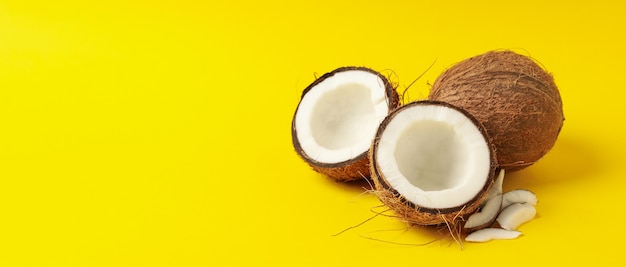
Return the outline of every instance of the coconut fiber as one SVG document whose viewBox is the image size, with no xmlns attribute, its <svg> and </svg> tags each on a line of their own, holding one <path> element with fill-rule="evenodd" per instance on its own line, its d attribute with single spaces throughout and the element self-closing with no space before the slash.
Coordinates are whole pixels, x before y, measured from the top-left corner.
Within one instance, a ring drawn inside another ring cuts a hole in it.
<svg viewBox="0 0 626 267">
<path fill-rule="evenodd" d="M 492 51 L 465 60 L 449 68 L 435 80 L 428 99 L 446 102 L 466 110 L 483 124 L 496 150 L 497 160 L 501 167 L 508 171 L 520 170 L 533 164 L 545 155 L 554 145 L 563 124 L 564 118 L 560 94 L 552 76 L 530 58 L 510 51 Z"/>
</svg>

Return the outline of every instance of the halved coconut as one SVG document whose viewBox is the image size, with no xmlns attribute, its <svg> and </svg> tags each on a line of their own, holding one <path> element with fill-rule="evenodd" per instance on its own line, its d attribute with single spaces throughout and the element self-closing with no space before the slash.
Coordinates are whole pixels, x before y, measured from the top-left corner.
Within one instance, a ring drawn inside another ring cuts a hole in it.
<svg viewBox="0 0 626 267">
<path fill-rule="evenodd" d="M 317 79 L 305 89 L 292 121 L 292 140 L 297 154 L 315 170 L 332 178 L 344 181 L 355 180 L 370 176 L 368 152 L 378 125 L 391 111 L 399 105 L 398 95 L 391 83 L 380 73 L 365 67 L 342 67 L 324 75 Z"/>
<path fill-rule="evenodd" d="M 408 104 L 394 111 L 381 123 L 370 151 L 372 178 L 375 184 L 377 194 L 381 201 L 395 211 L 397 215 L 408 222 L 422 225 L 449 224 L 456 225 L 476 211 L 484 200 L 496 177 L 496 160 L 494 151 L 485 130 L 479 122 L 467 112 L 444 102 L 430 101 L 421 101 Z"/>
</svg>

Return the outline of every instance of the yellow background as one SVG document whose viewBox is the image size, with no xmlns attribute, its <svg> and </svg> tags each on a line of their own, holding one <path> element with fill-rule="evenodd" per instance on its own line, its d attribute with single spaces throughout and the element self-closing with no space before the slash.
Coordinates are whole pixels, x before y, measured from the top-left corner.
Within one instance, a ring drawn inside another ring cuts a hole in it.
<svg viewBox="0 0 626 267">
<path fill-rule="evenodd" d="M 0 1 L 0 266 L 427 266 L 571 264 L 597 265 L 621 262 L 625 238 L 623 190 L 626 186 L 624 113 L 626 48 L 624 5 L 614 1 L 254 1 L 169 1 Z M 537 59 L 553 74 L 562 94 L 566 122 L 555 148 L 538 164 L 507 177 L 504 189 L 525 188 L 535 192 L 539 200 L 537 218 L 519 228 L 524 234 L 520 239 L 458 246 L 453 240 L 430 229 L 410 227 L 393 218 L 379 217 L 337 236 L 331 235 L 371 217 L 380 201 L 364 191 L 365 183 L 340 184 L 315 173 L 298 158 L 291 145 L 290 124 L 302 90 L 319 75 L 345 65 L 367 66 L 391 75 L 402 91 L 434 62 L 433 67 L 408 90 L 410 100 L 424 98 L 437 75 L 456 62 L 492 49 L 510 49 Z M 367 238 L 414 244 L 438 240 L 422 247 L 389 244 Z"/>
</svg>

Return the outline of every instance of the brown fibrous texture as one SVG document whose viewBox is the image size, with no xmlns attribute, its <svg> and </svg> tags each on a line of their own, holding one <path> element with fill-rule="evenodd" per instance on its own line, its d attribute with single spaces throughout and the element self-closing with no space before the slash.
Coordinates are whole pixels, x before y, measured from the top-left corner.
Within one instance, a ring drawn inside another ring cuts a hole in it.
<svg viewBox="0 0 626 267">
<path fill-rule="evenodd" d="M 423 225 L 438 225 L 447 224 L 453 226 L 453 228 L 459 227 L 463 225 L 465 220 L 472 214 L 477 211 L 481 203 L 485 196 L 484 195 L 476 201 L 465 206 L 463 206 L 455 210 L 439 210 L 423 209 L 414 205 L 393 191 L 377 184 L 374 193 L 381 202 L 394 211 L 396 216 L 401 220 L 410 224 Z"/>
<path fill-rule="evenodd" d="M 361 179 L 365 179 L 370 178 L 370 174 L 369 159 L 366 155 L 363 155 L 358 157 L 355 161 L 338 165 L 337 166 L 325 167 L 318 165 L 314 164 L 310 164 L 312 169 L 322 174 L 335 179 L 339 181 L 353 181 Z"/>
<path fill-rule="evenodd" d="M 507 171 L 515 171 L 530 166 L 540 159 L 554 146 L 563 124 L 564 119 L 561 96 L 552 76 L 530 58 L 511 51 L 491 51 L 463 61 L 449 68 L 435 80 L 428 99 L 446 102 L 462 108 L 471 114 L 483 124 L 496 149 L 497 159 L 501 167 Z"/>
<path fill-rule="evenodd" d="M 370 163 L 368 150 L 361 154 L 351 159 L 335 164 L 327 164 L 318 162 L 309 157 L 302 149 L 296 136 L 297 130 L 295 126 L 295 116 L 297 113 L 297 108 L 292 121 L 292 142 L 297 153 L 313 170 L 338 181 L 347 182 L 364 179 L 369 179 L 371 176 L 369 163 Z M 397 85 L 391 83 L 388 78 L 378 72 L 366 67 L 347 66 L 338 68 L 317 78 L 313 83 L 303 90 L 302 98 L 319 83 L 339 72 L 355 70 L 367 71 L 376 75 L 384 82 L 389 112 L 393 111 L 400 106 L 399 96 L 396 90 Z"/>
<path fill-rule="evenodd" d="M 492 172 L 488 182 L 478 195 L 472 200 L 461 206 L 444 209 L 435 209 L 420 207 L 411 202 L 406 199 L 389 185 L 384 175 L 379 172 L 376 164 L 375 149 L 370 149 L 370 170 L 374 187 L 373 193 L 378 197 L 381 202 L 395 212 L 396 216 L 401 220 L 410 224 L 423 225 L 440 225 L 445 224 L 456 229 L 463 226 L 466 219 L 472 214 L 478 210 L 486 197 L 489 190 L 494 182 L 494 172 Z M 377 143 L 375 141 L 373 147 Z"/>
</svg>

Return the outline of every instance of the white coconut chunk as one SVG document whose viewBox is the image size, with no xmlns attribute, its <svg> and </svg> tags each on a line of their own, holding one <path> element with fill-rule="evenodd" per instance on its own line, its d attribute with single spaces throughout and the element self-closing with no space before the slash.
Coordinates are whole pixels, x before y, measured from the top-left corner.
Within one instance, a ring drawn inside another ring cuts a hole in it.
<svg viewBox="0 0 626 267">
<path fill-rule="evenodd" d="M 495 228 L 486 228 L 473 232 L 465 237 L 465 241 L 472 242 L 486 242 L 492 240 L 514 239 L 520 236 L 522 232 Z"/>
<path fill-rule="evenodd" d="M 517 189 L 505 193 L 503 196 L 503 200 L 502 207 L 503 209 L 509 206 L 514 203 L 527 203 L 533 205 L 533 206 L 537 204 L 537 199 L 536 195 L 532 192 L 527 190 L 521 189 Z"/>
<path fill-rule="evenodd" d="M 491 166 L 491 154 L 488 142 L 474 121 L 461 112 L 445 105 L 415 105 L 396 114 L 394 118 L 387 124 L 379 140 L 376 157 L 379 170 L 385 177 L 390 186 L 408 200 L 420 207 L 435 209 L 458 207 L 469 202 L 482 191 L 490 176 Z"/>
<path fill-rule="evenodd" d="M 338 72 L 322 81 L 306 94 L 301 101 L 295 119 L 295 125 L 299 142 L 302 149 L 311 159 L 323 163 L 339 163 L 353 158 L 368 151 L 377 128 L 389 111 L 386 94 L 385 83 L 380 77 L 373 73 L 362 70 L 348 70 L 346 71 Z"/>
<path fill-rule="evenodd" d="M 520 225 L 533 219 L 536 214 L 536 210 L 534 206 L 526 203 L 515 203 L 502 210 L 497 219 L 497 221 L 503 229 L 509 230 L 513 230 L 517 229 Z"/>
<path fill-rule="evenodd" d="M 480 211 L 473 214 L 469 217 L 464 226 L 464 228 L 469 229 L 479 227 L 484 227 L 493 222 L 497 215 L 500 210 L 500 206 L 502 202 L 502 194 L 489 199 Z"/>
<path fill-rule="evenodd" d="M 502 203 L 503 199 L 502 192 L 502 187 L 504 175 L 505 172 L 503 168 L 499 173 L 497 178 L 489 191 L 483 207 L 477 212 L 471 215 L 465 223 L 464 228 L 468 229 L 485 227 L 489 224 L 493 223 L 501 208 Z"/>
<path fill-rule="evenodd" d="M 505 170 L 503 169 L 501 169 L 494 183 L 488 193 L 487 197 L 488 199 L 498 195 L 502 195 L 503 187 L 503 182 L 505 174 Z"/>
</svg>

